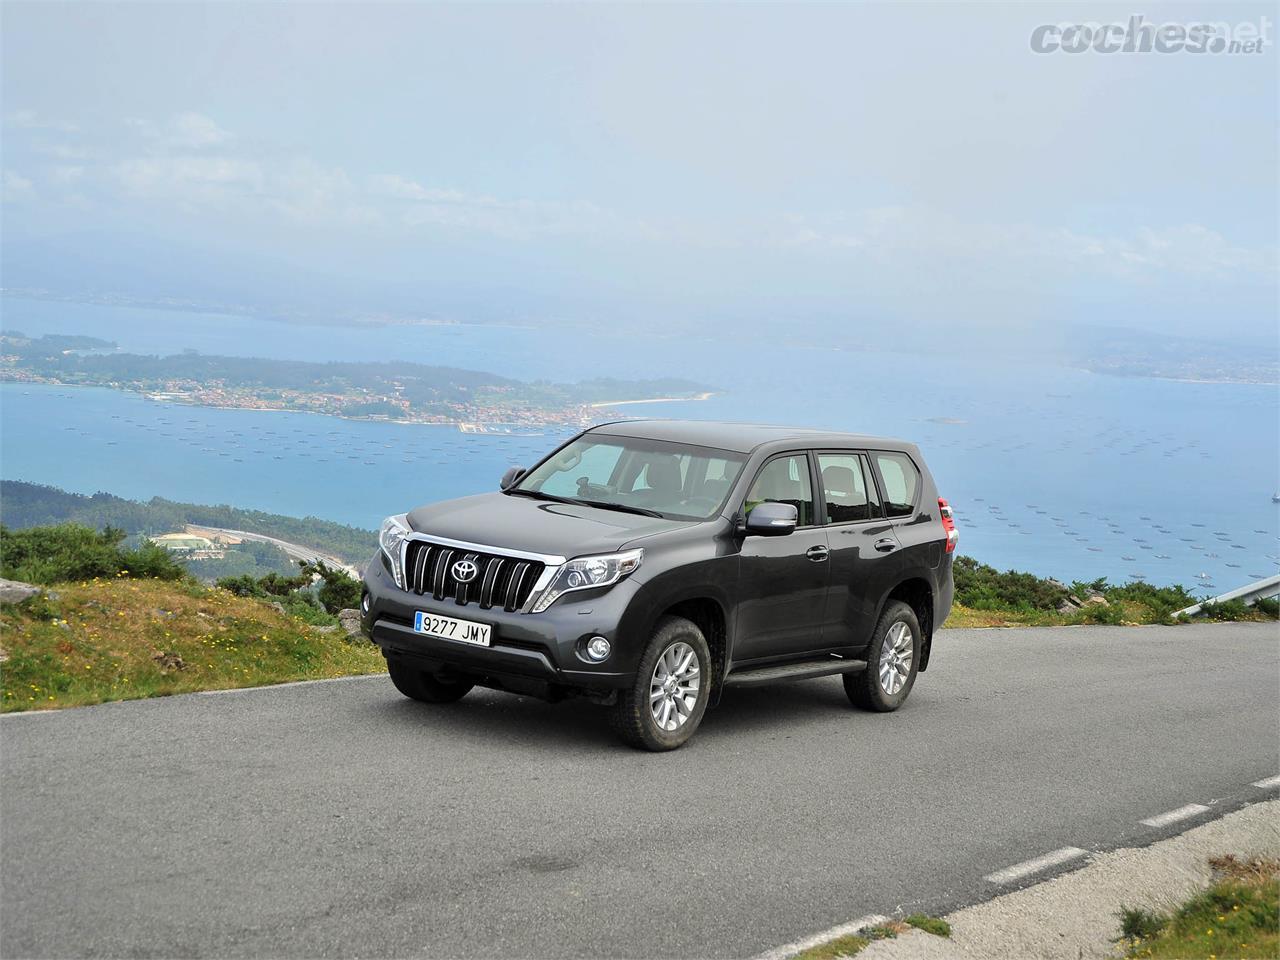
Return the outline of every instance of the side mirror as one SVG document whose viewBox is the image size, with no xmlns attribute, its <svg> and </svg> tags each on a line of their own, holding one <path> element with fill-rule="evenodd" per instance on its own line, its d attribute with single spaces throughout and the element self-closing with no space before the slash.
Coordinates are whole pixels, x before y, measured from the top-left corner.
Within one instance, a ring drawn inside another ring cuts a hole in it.
<svg viewBox="0 0 1280 960">
<path fill-rule="evenodd" d="M 781 536 L 791 534 L 798 524 L 798 512 L 796 506 L 792 504 L 766 501 L 756 505 L 747 515 L 745 522 L 745 533 L 749 535 L 772 536 Z"/>
<path fill-rule="evenodd" d="M 499 489 L 504 491 L 515 485 L 525 474 L 527 470 L 521 467 L 510 467 L 503 475 L 500 481 Z"/>
</svg>

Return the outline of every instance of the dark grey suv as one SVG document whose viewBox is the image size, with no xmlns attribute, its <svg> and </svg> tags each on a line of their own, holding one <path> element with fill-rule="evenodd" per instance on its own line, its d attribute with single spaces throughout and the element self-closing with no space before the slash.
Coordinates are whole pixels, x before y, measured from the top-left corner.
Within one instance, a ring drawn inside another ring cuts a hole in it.
<svg viewBox="0 0 1280 960">
<path fill-rule="evenodd" d="M 683 745 L 727 687 L 839 674 L 854 705 L 878 712 L 898 709 L 929 662 L 933 635 L 951 609 L 956 528 L 916 445 L 895 440 L 781 427 L 709 422 L 631 421 L 600 425 L 575 437 L 528 471 L 512 468 L 495 492 L 424 506 L 384 521 L 379 555 L 366 567 L 364 628 L 385 654 L 392 682 L 405 696 L 431 703 L 455 702 L 477 685 L 553 699 L 583 695 L 608 707 L 618 734 L 633 746 L 662 751 Z"/>
</svg>

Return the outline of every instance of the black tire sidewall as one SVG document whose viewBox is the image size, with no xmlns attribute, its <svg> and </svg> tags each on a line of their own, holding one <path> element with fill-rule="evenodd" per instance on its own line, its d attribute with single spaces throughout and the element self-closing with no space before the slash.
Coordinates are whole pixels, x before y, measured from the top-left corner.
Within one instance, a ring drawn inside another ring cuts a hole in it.
<svg viewBox="0 0 1280 960">
<path fill-rule="evenodd" d="M 846 676 L 846 688 L 856 705 L 880 712 L 890 712 L 899 708 L 907 698 L 913 687 L 918 671 L 923 642 L 921 627 L 913 609 L 905 603 L 893 600 L 885 608 L 877 624 L 867 655 L 868 668 L 860 674 Z M 912 635 L 912 662 L 909 674 L 900 690 L 892 696 L 886 693 L 880 683 L 879 668 L 881 654 L 890 628 L 898 622 L 905 622 Z"/>
<path fill-rule="evenodd" d="M 656 751 L 673 750 L 684 744 L 698 728 L 709 703 L 713 673 L 709 647 L 700 629 L 692 622 L 680 617 L 665 617 L 658 625 L 638 664 L 634 686 L 625 694 L 620 707 L 625 715 L 621 718 L 640 741 L 637 745 Z M 649 705 L 650 681 L 659 658 L 673 643 L 684 642 L 692 648 L 699 663 L 699 692 L 697 702 L 689 718 L 675 731 L 661 730 L 653 716 Z M 635 738 L 625 737 L 633 743 Z"/>
</svg>

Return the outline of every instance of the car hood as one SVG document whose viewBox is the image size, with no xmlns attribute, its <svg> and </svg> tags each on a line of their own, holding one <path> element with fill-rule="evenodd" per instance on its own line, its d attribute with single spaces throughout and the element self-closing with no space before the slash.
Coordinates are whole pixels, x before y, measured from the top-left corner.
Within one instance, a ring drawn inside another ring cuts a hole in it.
<svg viewBox="0 0 1280 960">
<path fill-rule="evenodd" d="M 423 534 L 487 546 L 568 557 L 615 551 L 634 541 L 687 527 L 696 522 L 655 518 L 592 507 L 544 501 L 498 493 L 489 493 L 417 507 L 408 514 L 408 522 L 414 530 Z"/>
</svg>

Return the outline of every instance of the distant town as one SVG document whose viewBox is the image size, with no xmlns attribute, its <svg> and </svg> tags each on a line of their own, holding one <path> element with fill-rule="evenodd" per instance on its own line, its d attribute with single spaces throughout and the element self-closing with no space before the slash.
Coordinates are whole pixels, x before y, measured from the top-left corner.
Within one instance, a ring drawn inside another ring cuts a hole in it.
<svg viewBox="0 0 1280 960">
<path fill-rule="evenodd" d="M 599 407 L 630 401 L 706 399 L 712 393 L 700 384 L 676 379 L 640 380 L 595 379 L 571 384 L 518 381 L 483 372 L 400 362 L 374 363 L 317 363 L 203 355 L 191 352 L 162 357 L 118 353 L 114 343 L 90 337 L 48 336 L 33 339 L 17 332 L 0 335 L 0 382 L 96 386 L 137 392 L 157 401 L 228 408 L 305 412 L 354 419 L 430 424 L 453 424 L 470 433 L 508 433 L 554 426 L 584 426 L 599 420 Z"/>
</svg>

